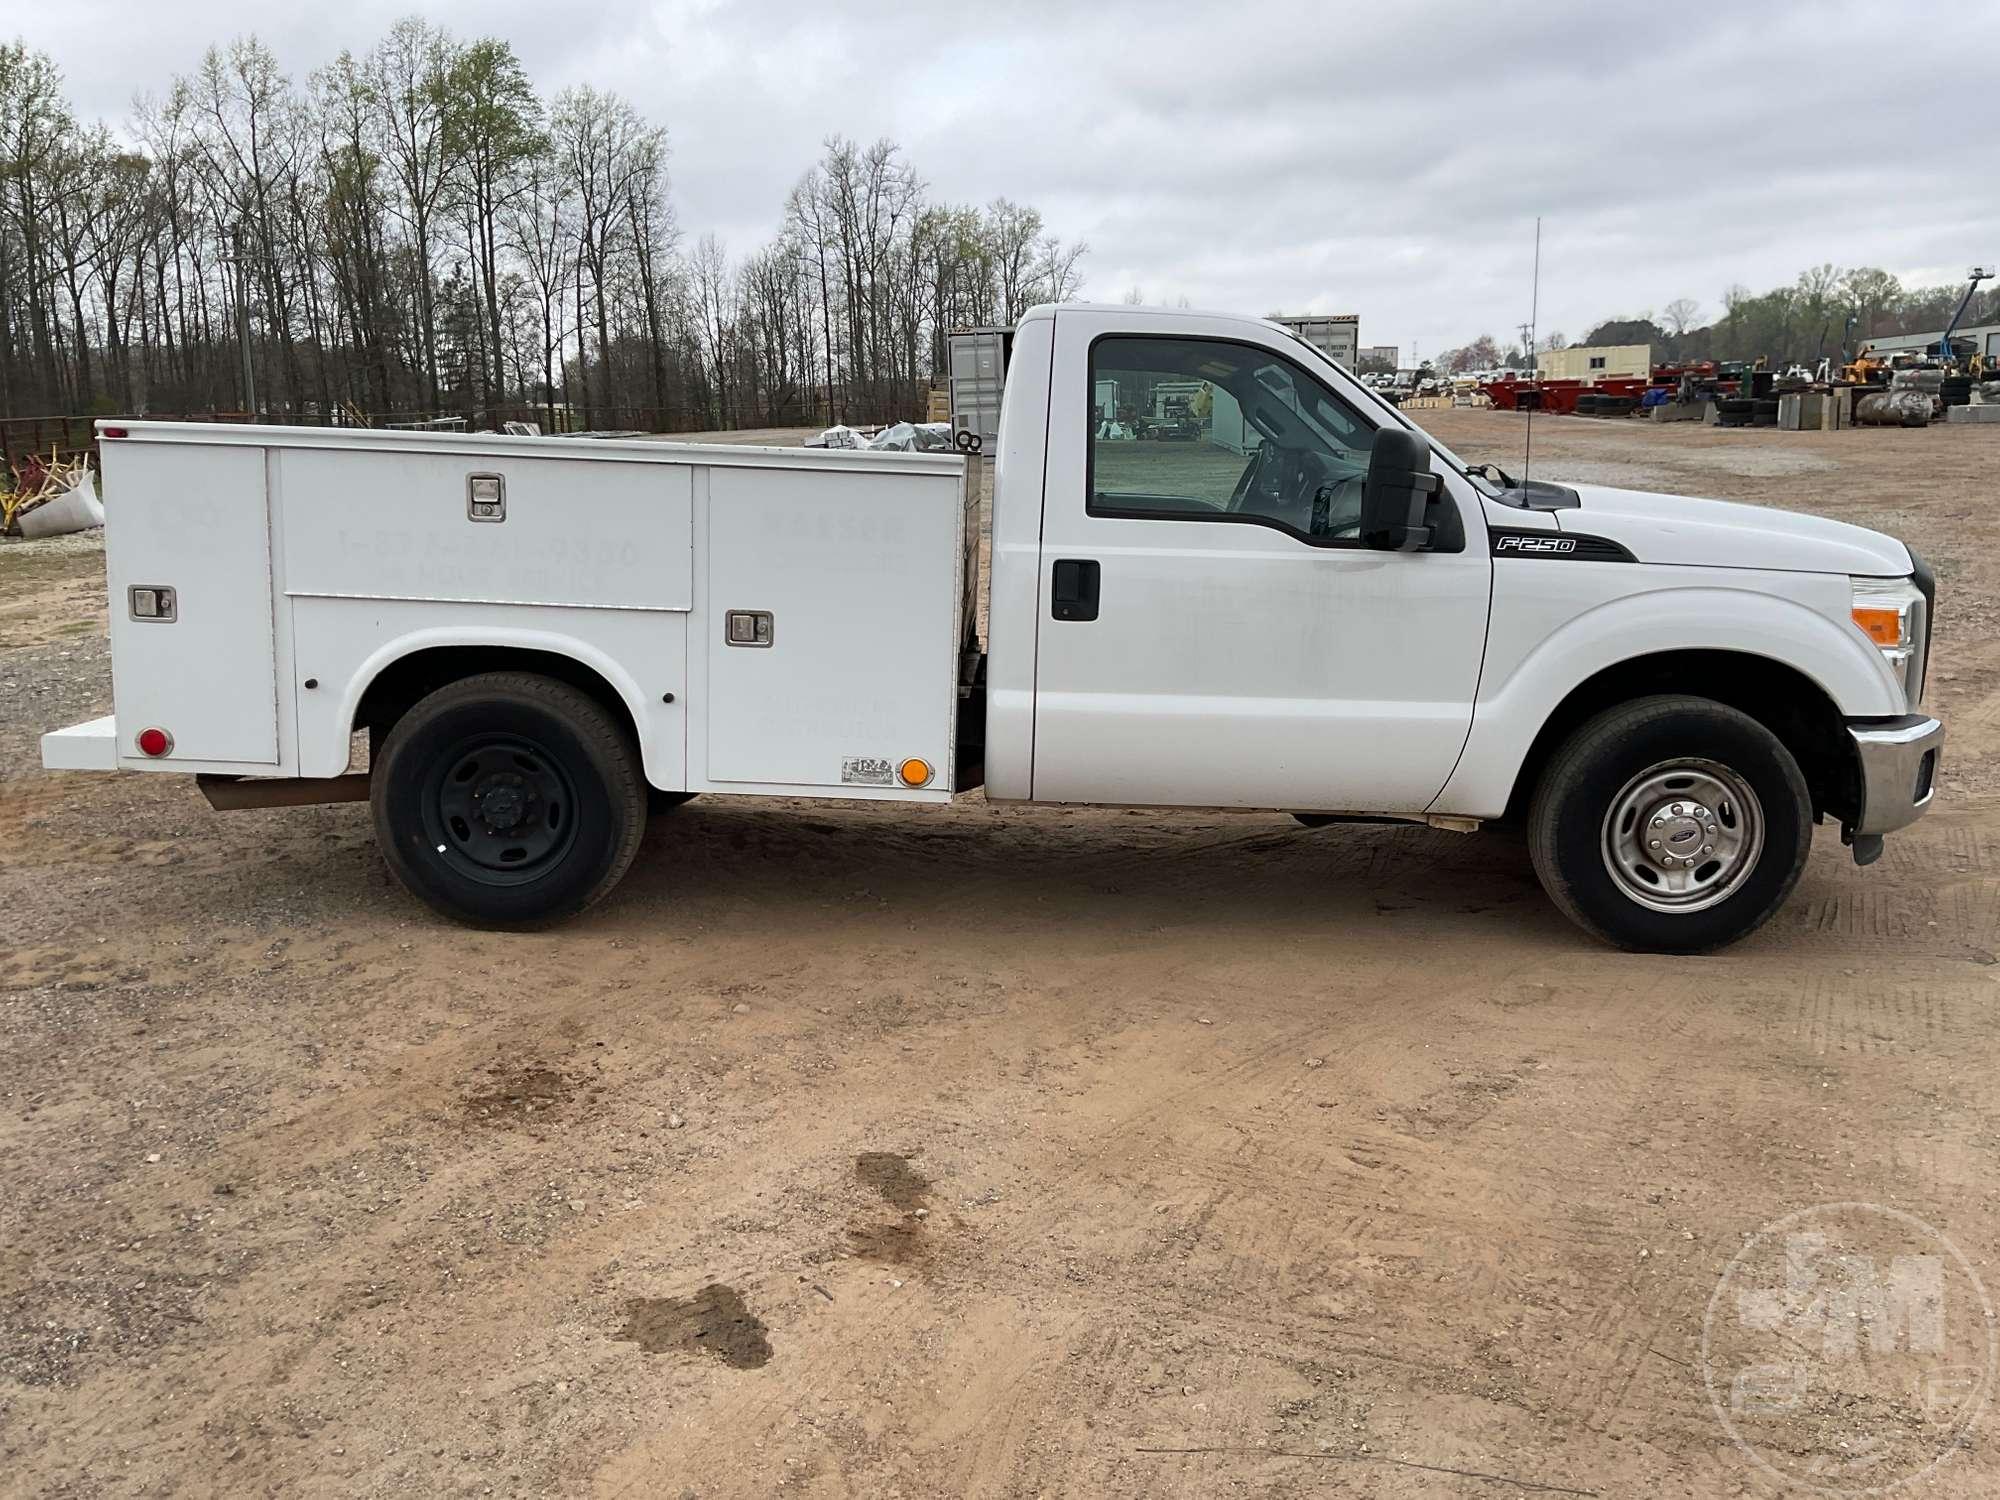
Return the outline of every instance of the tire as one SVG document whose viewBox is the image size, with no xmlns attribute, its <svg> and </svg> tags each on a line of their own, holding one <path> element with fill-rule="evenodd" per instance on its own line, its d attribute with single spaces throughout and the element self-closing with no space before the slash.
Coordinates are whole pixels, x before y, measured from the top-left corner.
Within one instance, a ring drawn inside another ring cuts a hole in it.
<svg viewBox="0 0 2000 1500">
<path fill-rule="evenodd" d="M 978 440 L 978 435 L 969 429 L 960 429 L 953 436 L 954 446 L 962 453 L 971 453 Z"/>
<path fill-rule="evenodd" d="M 1768 729 L 1740 711 L 1704 698 L 1677 695 L 1645 697 L 1610 709 L 1583 725 L 1559 749 L 1540 777 L 1528 816 L 1530 857 L 1553 903 L 1582 928 L 1628 951 L 1699 953 L 1722 947 L 1757 929 L 1782 905 L 1799 878 L 1811 843 L 1812 804 L 1796 760 Z M 1651 854 L 1647 824 L 1656 818 L 1667 846 L 1681 838 L 1699 864 L 1663 870 L 1664 854 Z M 1711 849 L 1725 851 L 1719 859 L 1701 860 Z"/>
<path fill-rule="evenodd" d="M 466 678 L 429 694 L 395 723 L 372 774 L 371 803 L 379 846 L 389 867 L 406 889 L 447 918 L 482 928 L 516 928 L 542 924 L 581 912 L 615 886 L 635 855 L 646 821 L 646 788 L 635 745 L 604 707 L 573 687 L 530 673 L 496 672 Z"/>
</svg>

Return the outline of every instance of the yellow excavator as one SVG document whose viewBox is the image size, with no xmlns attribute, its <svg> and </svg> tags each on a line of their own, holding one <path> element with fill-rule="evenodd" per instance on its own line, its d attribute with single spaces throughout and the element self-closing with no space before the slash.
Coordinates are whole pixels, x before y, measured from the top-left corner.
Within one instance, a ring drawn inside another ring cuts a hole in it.
<svg viewBox="0 0 2000 1500">
<path fill-rule="evenodd" d="M 1864 344 L 1853 361 L 1841 367 L 1838 373 L 1838 379 L 1843 382 L 1858 384 L 1876 384 L 1878 372 L 1886 371 L 1886 363 L 1876 358 L 1873 344 Z"/>
</svg>

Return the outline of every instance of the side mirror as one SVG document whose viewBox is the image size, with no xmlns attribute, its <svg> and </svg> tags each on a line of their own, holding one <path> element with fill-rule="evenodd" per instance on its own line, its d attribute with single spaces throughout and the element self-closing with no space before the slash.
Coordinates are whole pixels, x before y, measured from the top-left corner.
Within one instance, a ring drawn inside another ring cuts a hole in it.
<svg viewBox="0 0 2000 1500">
<path fill-rule="evenodd" d="M 1369 466 L 1363 485 L 1360 527 L 1361 540 L 1372 549 L 1407 551 L 1421 549 L 1432 541 L 1432 528 L 1427 522 L 1428 509 L 1442 489 L 1442 479 L 1431 470 L 1432 449 L 1418 434 L 1401 427 L 1385 427 L 1377 431 L 1371 446 Z"/>
</svg>

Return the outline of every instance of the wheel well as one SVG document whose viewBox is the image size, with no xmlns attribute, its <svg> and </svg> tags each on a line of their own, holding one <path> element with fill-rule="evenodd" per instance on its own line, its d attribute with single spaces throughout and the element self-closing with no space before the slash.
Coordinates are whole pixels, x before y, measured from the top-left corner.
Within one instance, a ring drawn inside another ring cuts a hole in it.
<svg viewBox="0 0 2000 1500">
<path fill-rule="evenodd" d="M 636 745 L 641 742 L 633 717 L 623 698 L 607 679 L 585 663 L 560 653 L 505 646 L 452 646 L 418 650 L 387 665 L 369 684 L 359 700 L 352 729 L 369 731 L 371 756 L 396 722 L 425 696 L 453 682 L 491 671 L 526 671 L 551 678 L 579 690 L 600 704 Z"/>
<path fill-rule="evenodd" d="M 1794 668 L 1769 658 L 1729 651 L 1685 650 L 1634 658 L 1605 669 L 1582 682 L 1556 707 L 1533 742 L 1517 776 L 1506 814 L 1509 821 L 1520 822 L 1548 761 L 1577 728 L 1602 711 L 1635 698 L 1665 693 L 1707 698 L 1737 709 L 1769 729 L 1796 759 L 1811 794 L 1814 814 L 1851 818 L 1859 807 L 1858 773 L 1846 739 L 1844 716 L 1821 686 Z"/>
</svg>

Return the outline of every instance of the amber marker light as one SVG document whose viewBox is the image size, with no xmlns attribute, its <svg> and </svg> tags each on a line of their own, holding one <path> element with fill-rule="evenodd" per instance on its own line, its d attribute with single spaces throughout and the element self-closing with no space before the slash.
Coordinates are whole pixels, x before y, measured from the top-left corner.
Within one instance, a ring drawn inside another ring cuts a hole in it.
<svg viewBox="0 0 2000 1500">
<path fill-rule="evenodd" d="M 1904 614 L 1900 609 L 1865 605 L 1852 608 L 1852 618 L 1865 635 L 1879 647 L 1895 647 L 1903 644 Z"/>
</svg>

